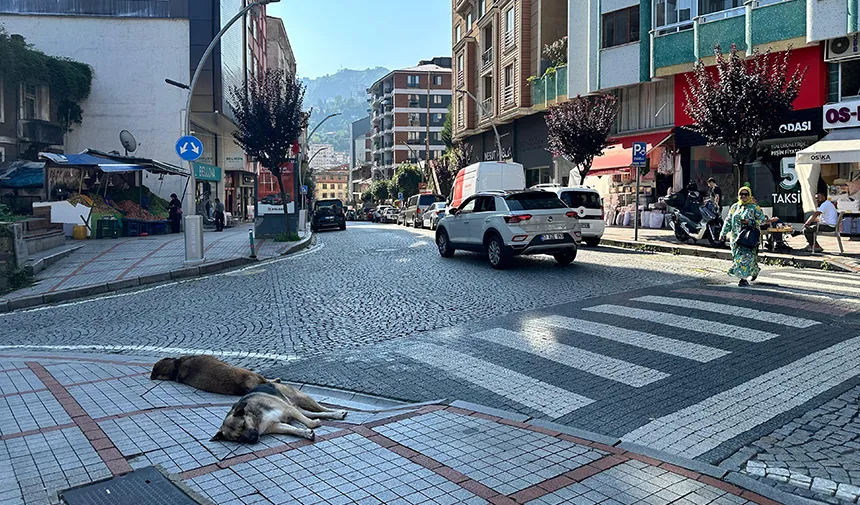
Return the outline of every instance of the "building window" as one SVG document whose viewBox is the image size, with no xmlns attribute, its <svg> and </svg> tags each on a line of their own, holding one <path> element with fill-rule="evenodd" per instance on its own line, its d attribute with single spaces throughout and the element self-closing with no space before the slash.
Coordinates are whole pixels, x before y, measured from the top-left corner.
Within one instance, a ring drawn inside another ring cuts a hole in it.
<svg viewBox="0 0 860 505">
<path fill-rule="evenodd" d="M 462 37 L 461 29 L 461 25 L 457 24 L 455 28 L 455 38 L 456 42 L 460 41 Z"/>
<path fill-rule="evenodd" d="M 40 111 L 38 86 L 34 84 L 23 84 L 23 113 L 24 119 L 38 119 L 37 113 Z"/>
<path fill-rule="evenodd" d="M 505 13 L 505 47 L 510 47 L 514 45 L 515 33 L 515 12 L 514 7 L 510 7 Z"/>
<path fill-rule="evenodd" d="M 420 114 L 418 113 L 410 113 L 409 116 L 409 126 L 420 126 Z"/>
<path fill-rule="evenodd" d="M 433 123 L 443 123 L 444 121 L 444 115 L 440 113 L 435 113 L 431 115 Z"/>
<path fill-rule="evenodd" d="M 860 60 L 853 60 L 838 63 L 839 69 L 839 100 L 860 96 Z"/>
<path fill-rule="evenodd" d="M 433 99 L 432 101 L 434 105 L 440 105 L 443 103 L 443 99 L 442 95 L 433 95 Z"/>
<path fill-rule="evenodd" d="M 614 93 L 618 99 L 619 107 L 615 125 L 613 127 L 613 133 L 624 132 L 670 126 L 674 124 L 674 88 L 672 79 L 645 83 L 615 90 Z"/>
<path fill-rule="evenodd" d="M 470 11 L 467 15 L 466 23 L 467 31 L 471 29 L 473 25 L 473 15 Z"/>
<path fill-rule="evenodd" d="M 606 48 L 639 41 L 639 11 L 640 7 L 638 5 L 630 8 L 623 9 L 609 13 L 603 15 L 603 48 Z"/>
<path fill-rule="evenodd" d="M 735 8 L 742 7 L 744 3 L 744 0 L 699 0 L 699 15 L 705 15 L 723 11 Z M 683 3 L 690 3 L 694 0 L 690 0 L 687 2 L 680 2 Z"/>
<path fill-rule="evenodd" d="M 486 12 L 486 0 L 479 0 L 478 5 L 478 16 L 479 18 L 483 17 Z"/>
<path fill-rule="evenodd" d="M 658 28 L 663 27 L 673 27 L 677 29 L 691 28 L 693 19 L 697 17 L 742 7 L 744 0 L 654 0 L 654 26 Z"/>
<path fill-rule="evenodd" d="M 419 132 L 414 131 L 410 131 L 409 133 L 408 131 L 408 140 L 411 141 L 416 141 L 420 139 L 420 137 Z"/>
<path fill-rule="evenodd" d="M 438 76 L 433 76 L 433 84 L 437 86 L 439 86 L 443 85 L 443 76 L 440 76 L 436 75 Z"/>
<path fill-rule="evenodd" d="M 409 75 L 408 78 L 408 87 L 419 87 L 419 76 L 417 75 Z"/>
</svg>

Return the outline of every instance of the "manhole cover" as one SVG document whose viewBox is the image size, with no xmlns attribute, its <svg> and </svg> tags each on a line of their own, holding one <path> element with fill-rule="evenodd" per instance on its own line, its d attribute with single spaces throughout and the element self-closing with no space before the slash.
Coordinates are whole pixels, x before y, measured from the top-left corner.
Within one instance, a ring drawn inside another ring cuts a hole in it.
<svg viewBox="0 0 860 505">
<path fill-rule="evenodd" d="M 155 467 L 150 466 L 123 475 L 99 482 L 87 484 L 60 492 L 59 497 L 69 505 L 128 505 L 138 503 L 145 503 L 149 505 L 197 505 L 210 503 L 198 498 L 194 498 L 178 486 Z"/>
</svg>

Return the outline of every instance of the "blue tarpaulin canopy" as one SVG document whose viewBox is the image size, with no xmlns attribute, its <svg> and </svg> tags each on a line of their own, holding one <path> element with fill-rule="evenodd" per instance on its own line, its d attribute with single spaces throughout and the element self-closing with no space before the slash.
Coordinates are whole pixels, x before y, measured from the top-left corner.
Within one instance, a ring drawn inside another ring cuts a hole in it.
<svg viewBox="0 0 860 505">
<path fill-rule="evenodd" d="M 46 160 L 49 168 L 57 167 L 68 168 L 96 168 L 106 173 L 122 173 L 146 170 L 153 173 L 160 174 L 178 175 L 185 177 L 189 176 L 188 171 L 174 165 L 145 158 L 130 157 L 110 154 L 91 149 L 78 154 L 57 154 L 44 152 L 39 154 L 41 158 Z"/>
<path fill-rule="evenodd" d="M 0 163 L 0 188 L 24 189 L 25 188 L 42 188 L 44 180 L 44 162 L 34 162 L 23 160 L 4 163 Z"/>
</svg>

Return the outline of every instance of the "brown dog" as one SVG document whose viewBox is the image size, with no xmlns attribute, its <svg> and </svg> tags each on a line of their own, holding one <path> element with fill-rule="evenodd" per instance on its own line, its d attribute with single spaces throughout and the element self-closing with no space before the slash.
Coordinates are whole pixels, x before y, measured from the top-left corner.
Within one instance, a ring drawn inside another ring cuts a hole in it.
<svg viewBox="0 0 860 505">
<path fill-rule="evenodd" d="M 206 355 L 196 355 L 177 358 L 165 358 L 160 360 L 154 365 L 150 376 L 150 380 L 169 380 L 188 385 L 205 391 L 227 395 L 245 395 L 257 386 L 270 382 L 261 375 L 248 370 L 230 365 L 212 356 Z M 280 382 L 277 378 L 274 382 Z"/>
</svg>

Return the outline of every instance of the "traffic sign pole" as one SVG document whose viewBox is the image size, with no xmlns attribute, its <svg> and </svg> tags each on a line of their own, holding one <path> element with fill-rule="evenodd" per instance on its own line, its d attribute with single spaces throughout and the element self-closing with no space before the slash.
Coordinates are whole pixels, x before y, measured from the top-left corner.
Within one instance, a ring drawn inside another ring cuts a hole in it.
<svg viewBox="0 0 860 505">
<path fill-rule="evenodd" d="M 640 169 L 638 165 L 634 165 L 634 170 L 636 171 L 635 188 L 635 202 L 634 225 L 634 241 L 638 241 L 639 227 L 639 203 L 640 181 Z"/>
<path fill-rule="evenodd" d="M 640 168 L 647 165 L 647 144 L 644 142 L 634 142 L 632 148 L 632 168 L 636 171 L 635 178 L 634 211 L 634 241 L 638 241 L 639 229 L 639 204 L 640 182 Z"/>
</svg>

